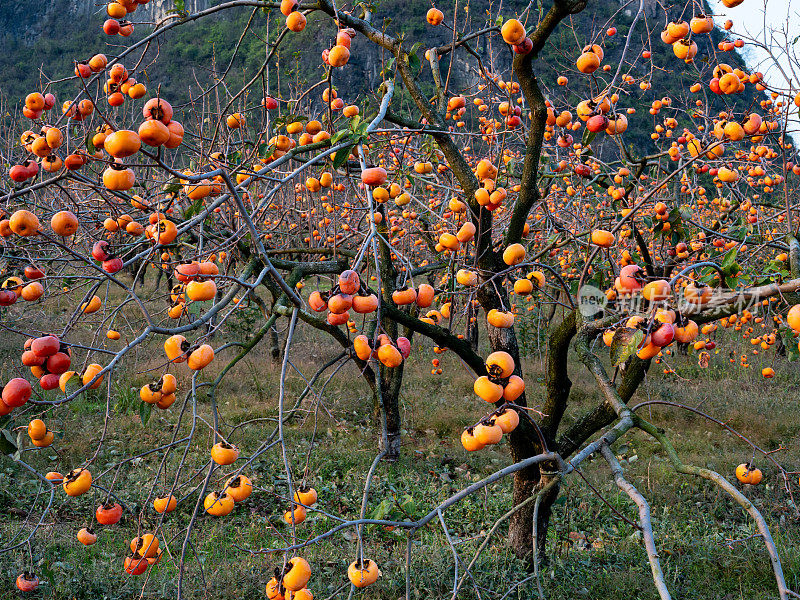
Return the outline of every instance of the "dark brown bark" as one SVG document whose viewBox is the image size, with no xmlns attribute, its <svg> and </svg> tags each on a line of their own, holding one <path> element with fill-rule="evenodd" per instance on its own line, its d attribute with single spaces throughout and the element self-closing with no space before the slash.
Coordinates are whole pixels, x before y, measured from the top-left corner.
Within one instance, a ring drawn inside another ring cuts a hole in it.
<svg viewBox="0 0 800 600">
<path fill-rule="evenodd" d="M 522 411 L 520 426 L 508 436 L 513 461 L 517 462 L 543 452 L 548 446 L 537 424 Z M 527 561 L 532 557 L 533 539 L 533 523 L 534 503 L 530 502 L 513 514 L 509 521 L 509 534 L 508 543 L 518 557 Z M 516 506 L 523 502 L 542 487 L 549 481 L 549 476 L 545 473 L 557 471 L 557 465 L 544 463 L 518 471 L 514 477 L 513 499 Z M 497 328 L 487 325 L 489 343 L 492 351 L 504 351 L 509 353 L 515 361 L 515 374 L 522 376 L 521 364 L 518 344 L 514 328 Z M 558 486 L 556 484 L 540 502 L 539 519 L 537 525 L 539 547 L 536 553 L 541 560 L 545 557 L 545 545 L 552 504 L 558 496 Z M 479 288 L 478 299 L 484 311 L 509 305 L 504 286 L 495 286 L 490 283 Z M 489 260 L 497 260 L 494 253 L 491 258 L 486 257 L 482 268 L 482 272 L 496 272 L 500 265 L 490 264 Z M 528 404 L 524 394 L 514 402 L 524 408 Z"/>
<path fill-rule="evenodd" d="M 385 436 L 379 434 L 379 450 L 385 453 L 383 459 L 387 461 L 395 461 L 399 458 L 401 446 L 401 430 L 402 424 L 399 401 L 400 390 L 402 385 L 403 363 L 399 367 L 391 368 L 381 367 L 380 372 L 381 379 L 380 383 L 382 406 L 382 418 L 385 423 L 378 422 L 385 426 Z"/>
<path fill-rule="evenodd" d="M 271 326 L 268 333 L 269 337 L 269 351 L 273 362 L 277 362 L 279 359 L 281 354 L 281 350 L 278 335 L 275 326 Z"/>
<path fill-rule="evenodd" d="M 401 416 L 399 404 L 399 398 L 402 382 L 404 365 L 402 362 L 398 367 L 390 368 L 380 365 L 380 385 L 375 388 L 375 405 L 378 409 L 376 423 L 378 431 L 379 450 L 384 453 L 383 460 L 394 461 L 399 458 L 401 443 Z M 392 251 L 386 242 L 389 238 L 387 220 L 384 209 L 381 205 L 378 210 L 384 217 L 377 229 L 381 236 L 378 243 L 379 262 L 382 305 L 379 309 L 379 321 L 383 331 L 395 342 L 399 335 L 398 322 L 387 314 L 386 306 L 396 307 L 392 299 L 392 294 L 397 288 L 398 273 L 391 258 Z"/>
<path fill-rule="evenodd" d="M 474 351 L 478 351 L 479 341 L 479 329 L 477 317 L 478 317 L 478 311 L 473 303 L 469 303 L 467 310 L 467 331 L 465 336 Z"/>
<path fill-rule="evenodd" d="M 586 5 L 586 0 L 556 0 L 537 28 L 531 35 L 534 50 L 526 55 L 518 55 L 514 60 L 514 70 L 519 80 L 521 90 L 531 109 L 531 126 L 527 139 L 520 194 L 515 205 L 504 242 L 508 244 L 521 240 L 528 214 L 540 197 L 538 186 L 538 173 L 547 114 L 544 98 L 533 70 L 533 61 L 561 20 L 567 16 L 581 11 Z M 551 364 L 554 374 L 552 385 L 548 382 L 548 404 L 553 415 L 547 424 L 551 436 L 556 431 L 569 395 L 570 382 L 566 375 L 566 361 L 570 335 L 567 331 L 565 344 L 556 343 L 558 355 Z M 509 528 L 509 544 L 518 557 L 527 560 L 532 556 L 534 503 L 530 503 L 511 516 Z M 556 470 L 555 465 L 543 464 L 519 472 L 515 475 L 513 496 L 515 505 L 523 502 L 548 482 L 547 472 Z M 508 437 L 515 462 L 544 450 L 538 436 L 544 434 L 529 427 L 520 427 Z M 552 506 L 558 495 L 559 486 L 555 485 L 541 501 L 537 526 L 539 545 L 537 554 L 540 560 L 546 557 L 545 546 Z M 519 352 L 513 328 L 499 333 L 489 332 L 490 344 L 493 350 L 504 350 L 511 353 L 519 370 Z M 478 296 L 484 309 L 498 308 L 502 291 L 492 294 L 486 293 Z M 486 270 L 490 262 L 498 262 L 496 257 L 480 255 L 481 268 Z M 516 402 L 526 406 L 525 394 Z M 494 264 L 494 272 L 503 266 Z"/>
<path fill-rule="evenodd" d="M 546 370 L 545 374 L 547 395 L 542 411 L 545 415 L 542 420 L 542 431 L 549 445 L 553 443 L 566 407 L 570 392 L 572 383 L 568 376 L 567 365 L 568 352 L 570 343 L 576 332 L 576 313 L 573 311 L 568 313 L 561 323 L 550 332 L 548 343 L 548 350 Z"/>
</svg>

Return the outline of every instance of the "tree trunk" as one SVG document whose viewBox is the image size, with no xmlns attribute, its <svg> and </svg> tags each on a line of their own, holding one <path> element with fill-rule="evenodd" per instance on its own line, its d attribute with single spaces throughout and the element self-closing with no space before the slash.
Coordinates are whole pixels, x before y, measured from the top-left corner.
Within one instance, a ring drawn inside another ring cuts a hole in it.
<svg viewBox="0 0 800 600">
<path fill-rule="evenodd" d="M 474 351 L 478 350 L 479 341 L 478 314 L 477 307 L 470 301 L 468 305 L 467 318 L 467 328 L 466 337 Z"/>
<path fill-rule="evenodd" d="M 389 368 L 381 365 L 379 369 L 380 385 L 376 387 L 374 403 L 375 409 L 375 421 L 378 426 L 379 442 L 379 451 L 385 452 L 383 460 L 395 461 L 399 458 L 401 443 L 401 417 L 399 405 L 399 398 L 403 375 L 404 362 L 397 367 Z M 387 220 L 383 205 L 379 205 L 376 211 L 384 217 L 377 228 L 381 236 L 378 246 L 380 257 L 380 283 L 382 287 L 382 302 L 393 305 L 392 294 L 396 288 L 398 273 L 392 261 L 392 250 L 385 240 L 389 239 Z M 380 323 L 383 331 L 396 343 L 399 333 L 398 325 L 396 321 L 388 317 L 379 309 Z M 378 388 L 380 392 L 380 398 L 376 397 Z M 385 425 L 385 440 L 383 433 Z M 408 333 L 409 341 L 412 336 Z"/>
<path fill-rule="evenodd" d="M 269 351 L 273 362 L 278 362 L 281 354 L 280 345 L 277 330 L 274 325 L 269 329 L 268 335 L 269 337 Z"/>
<path fill-rule="evenodd" d="M 385 453 L 383 460 L 390 461 L 395 461 L 399 458 L 401 443 L 401 416 L 399 404 L 399 397 L 402 381 L 403 363 L 399 366 L 394 368 L 380 367 L 381 386 L 380 386 L 382 399 L 381 414 L 377 415 L 377 422 L 383 426 L 383 419 L 385 419 L 386 434 L 385 439 L 379 430 L 379 450 Z M 377 407 L 379 399 L 376 399 Z"/>
<path fill-rule="evenodd" d="M 532 565 L 534 536 L 533 535 L 533 520 L 535 508 L 535 501 L 530 501 L 513 515 L 510 520 L 508 542 L 517 557 L 524 560 Z M 561 487 L 557 483 L 541 498 L 536 527 L 536 558 L 540 564 L 546 561 L 546 543 L 553 504 L 557 498 Z M 516 507 L 535 494 L 550 481 L 550 475 L 542 474 L 538 466 L 516 472 L 514 479 L 513 502 Z"/>
<path fill-rule="evenodd" d="M 512 515 L 509 522 L 509 534 L 508 543 L 516 556 L 532 565 L 533 549 L 533 515 L 535 502 L 531 501 Z M 525 411 L 521 411 L 520 425 L 508 437 L 513 461 L 517 462 L 541 453 L 544 449 L 537 425 L 525 415 Z M 547 473 L 558 470 L 556 465 L 543 463 L 517 472 L 514 477 L 513 500 L 515 507 L 527 500 L 549 481 Z M 497 328 L 487 325 L 489 342 L 492 351 L 504 351 L 509 353 L 515 361 L 515 374 L 522 376 L 519 349 L 514 328 Z M 558 495 L 558 487 L 556 484 L 540 502 L 537 530 L 537 557 L 541 562 L 545 555 L 545 546 L 548 526 L 553 504 Z M 506 297 L 501 298 L 498 294 L 485 291 L 488 286 L 483 286 L 479 296 L 482 306 L 487 313 L 492 308 L 498 308 L 509 303 Z M 514 402 L 522 407 L 528 405 L 524 394 Z M 550 446 L 550 442 L 543 440 Z"/>
</svg>

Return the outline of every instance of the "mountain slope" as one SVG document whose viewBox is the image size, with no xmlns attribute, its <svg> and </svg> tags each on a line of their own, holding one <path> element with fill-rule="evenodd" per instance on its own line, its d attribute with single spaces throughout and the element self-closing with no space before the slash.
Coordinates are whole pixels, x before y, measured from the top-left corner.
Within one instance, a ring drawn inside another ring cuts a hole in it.
<svg viewBox="0 0 800 600">
<path fill-rule="evenodd" d="M 212 67 L 218 74 L 231 66 L 226 82 L 231 91 L 259 70 L 265 55 L 264 39 L 272 39 L 283 26 L 283 16 L 275 10 L 269 15 L 258 9 L 238 7 L 196 22 L 179 26 L 165 33 L 160 44 L 152 46 L 133 75 L 177 104 L 186 103 L 213 80 Z M 107 37 L 101 29 L 105 11 L 91 0 L 61 0 L 35 5 L 32 13 L 25 12 L 31 5 L 20 0 L 4 0 L 0 5 L 0 29 L 5 52 L 0 57 L 0 93 L 11 107 L 18 107 L 25 94 L 39 86 L 39 67 L 48 78 L 59 79 L 73 72 L 73 61 L 85 59 L 97 52 L 118 53 L 119 43 L 128 44 L 153 30 L 150 25 L 140 25 L 131 38 Z M 622 69 L 638 80 L 650 80 L 652 88 L 643 92 L 638 86 L 625 86 L 618 106 L 638 110 L 624 139 L 637 154 L 654 149 L 650 135 L 659 117 L 647 114 L 651 102 L 666 95 L 676 97 L 693 82 L 708 79 L 707 73 L 720 59 L 742 69 L 746 66 L 734 51 L 715 58 L 715 47 L 724 34 L 716 29 L 711 36 L 696 36 L 700 50 L 696 64 L 688 66 L 674 57 L 671 47 L 661 42 L 658 35 L 665 18 L 651 5 L 636 27 L 628 60 L 637 56 L 644 49 L 653 51 L 652 73 L 646 60 Z M 592 94 L 587 78 L 574 72 L 574 61 L 584 43 L 601 43 L 606 53 L 605 63 L 616 69 L 633 14 L 615 2 L 590 2 L 586 10 L 561 24 L 536 62 L 537 75 L 550 98 L 574 105 Z M 319 53 L 332 44 L 335 32 L 328 18 L 312 14 L 304 32 L 287 36 L 274 64 L 265 75 L 263 84 L 274 92 L 278 86 L 286 97 L 325 76 Z M 425 0 L 384 0 L 374 7 L 373 23 L 408 40 L 409 47 L 419 40 L 424 48 L 449 43 L 453 33 L 443 27 L 429 27 L 424 18 L 430 4 Z M 370 93 L 380 83 L 381 71 L 390 57 L 361 36 L 354 41 L 349 64 L 334 73 L 334 83 L 345 98 L 352 100 Z M 473 57 L 460 50 L 451 69 L 448 56 L 440 65 L 444 77 L 451 70 L 450 90 L 476 93 L 480 80 Z M 508 79 L 511 53 L 497 36 L 477 41 L 472 47 L 489 69 Z M 492 6 L 488 0 L 476 0 L 458 11 L 458 30 L 473 30 L 483 25 Z M 707 93 L 714 110 L 727 109 L 724 102 L 734 102 L 741 112 L 758 100 L 752 85 L 744 94 L 723 98 Z M 153 0 L 134 14 L 133 21 L 147 21 L 165 15 L 174 5 L 172 0 Z M 422 64 L 419 76 L 424 91 L 433 94 L 432 77 L 420 50 Z M 185 0 L 185 7 L 192 11 L 216 4 L 218 0 Z M 507 3 L 502 16 L 509 17 L 528 3 L 517 0 Z M 57 85 L 56 91 L 72 95 L 78 89 L 74 81 Z M 247 24 L 254 35 L 246 36 L 236 56 L 232 51 Z M 261 83 L 250 94 L 249 105 L 257 103 L 262 94 Z M 559 74 L 569 75 L 570 85 L 560 88 L 554 83 Z M 618 28 L 614 38 L 603 35 L 608 23 Z M 593 31 L 601 32 L 595 40 L 583 37 Z M 442 6 L 450 23 L 454 12 Z M 403 93 L 399 93 L 394 104 L 403 105 Z M 681 125 L 690 123 L 685 115 Z M 685 105 L 694 97 L 683 98 Z"/>
</svg>

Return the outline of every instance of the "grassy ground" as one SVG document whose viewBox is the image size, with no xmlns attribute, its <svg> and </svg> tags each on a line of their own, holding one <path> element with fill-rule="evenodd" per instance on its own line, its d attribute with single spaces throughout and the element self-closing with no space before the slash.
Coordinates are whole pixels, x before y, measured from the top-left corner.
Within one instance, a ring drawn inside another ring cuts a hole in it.
<svg viewBox="0 0 800 600">
<path fill-rule="evenodd" d="M 630 479 L 651 502 L 656 538 L 668 584 L 676 599 L 726 600 L 777 597 L 768 560 L 753 525 L 733 502 L 703 482 L 675 474 L 651 439 L 638 433 L 626 436 L 615 448 Z M 418 344 L 407 367 L 403 401 L 405 436 L 401 461 L 378 466 L 367 513 L 373 517 L 416 518 L 453 493 L 510 462 L 505 444 L 469 456 L 456 440 L 461 428 L 480 417 L 486 407 L 472 395 L 470 376 L 452 356 L 442 356 L 443 376 L 430 376 L 431 346 Z M 70 500 L 60 490 L 31 547 L 35 569 L 44 583 L 35 597 L 64 599 L 175 598 L 177 560 L 203 472 L 181 488 L 179 509 L 165 519 L 163 536 L 169 555 L 144 578 L 127 578 L 121 568 L 128 539 L 155 526 L 157 516 L 148 506 L 141 521 L 129 513 L 114 527 L 96 527 L 99 542 L 87 549 L 74 539 L 104 497 L 98 491 Z M 591 459 L 582 471 L 607 504 L 577 475 L 566 479 L 548 538 L 550 560 L 541 577 L 546 597 L 560 600 L 609 597 L 625 600 L 656 598 L 639 534 L 611 510 L 635 520 L 636 511 L 610 480 L 605 462 Z M 679 375 L 664 375 L 655 364 L 633 403 L 660 398 L 699 407 L 746 434 L 764 448 L 787 447 L 778 456 L 791 471 L 799 463 L 797 388 L 800 378 L 796 365 L 778 360 L 776 379 L 761 379 L 759 357 L 752 357 L 750 370 L 728 365 L 727 352 L 747 350 L 748 342 L 727 337 L 708 370 L 698 367 L 696 356 L 669 358 Z M 282 546 L 292 533 L 280 518 L 286 508 L 277 497 L 286 490 L 281 456 L 275 450 L 258 458 L 248 471 L 256 487 L 254 494 L 226 518 L 198 517 L 185 579 L 186 597 L 224 599 L 259 597 L 280 557 L 246 552 Z M 319 492 L 321 510 L 346 518 L 358 517 L 365 475 L 375 454 L 375 435 L 370 421 L 371 399 L 354 368 L 346 366 L 327 386 L 321 398 L 308 398 L 287 428 L 291 465 L 298 479 L 307 467 L 307 479 Z M 111 399 L 113 409 L 108 433 L 92 469 L 106 486 L 114 479 L 116 462 L 164 443 L 175 431 L 182 400 L 165 412 L 158 411 L 142 426 L 135 390 L 152 376 L 141 371 L 158 366 L 158 342 L 139 351 L 117 376 Z M 217 396 L 222 431 L 257 418 L 230 437 L 248 456 L 275 428 L 279 368 L 260 346 L 226 378 Z M 713 468 L 730 477 L 735 466 L 752 458 L 744 442 L 701 417 L 669 408 L 651 408 L 645 415 L 667 429 L 684 461 Z M 67 471 L 95 452 L 107 398 L 98 390 L 55 412 L 47 421 L 59 434 L 52 448 L 23 453 L 24 459 L 39 469 Z M 772 467 L 760 460 L 766 484 L 743 492 L 766 514 L 782 556 L 788 585 L 800 589 L 800 536 L 797 517 Z M 444 516 L 462 560 L 469 562 L 492 523 L 510 507 L 510 479 L 493 484 L 447 511 Z M 411 584 L 412 598 L 447 598 L 453 587 L 453 556 L 440 527 L 434 523 L 414 536 Z M 26 473 L 4 458 L 0 465 L 0 546 L 29 531 L 25 516 L 33 503 L 36 520 L 47 498 Z M 360 596 L 397 599 L 404 596 L 406 533 L 371 526 L 364 529 L 365 555 L 379 561 L 384 577 Z M 505 546 L 503 528 L 481 556 L 462 593 L 465 598 L 498 598 L 528 574 Z M 317 598 L 346 596 L 346 566 L 354 557 L 356 538 L 351 530 L 302 551 L 315 570 L 310 584 Z M 138 515 L 163 456 L 158 452 L 120 468 L 113 489 Z M 293 363 L 306 376 L 339 351 L 301 329 L 291 353 Z M 197 430 L 189 452 L 187 474 L 207 464 L 212 416 L 208 401 L 200 401 Z M 575 385 L 567 422 L 598 402 L 599 394 L 584 370 L 573 360 L 570 375 Z M 12 579 L 29 563 L 28 547 L 0 555 L 0 598 L 16 597 Z M 298 528 L 299 539 L 308 539 L 329 529 L 336 522 L 322 513 L 312 513 Z M 541 365 L 533 354 L 524 368 L 531 400 L 541 397 Z M 22 338 L 3 336 L 3 377 L 8 377 Z M 535 585 L 529 580 L 510 591 L 508 598 L 535 598 Z M 304 388 L 303 379 L 292 371 L 288 380 L 291 400 Z M 232 470 L 216 472 L 211 484 L 217 489 Z M 227 335 L 240 337 L 251 325 L 243 321 Z M 161 476 L 154 490 L 163 495 L 171 482 Z M 179 437 L 190 431 L 188 412 L 177 431 Z M 168 462 L 168 472 L 173 474 L 179 451 Z"/>
</svg>

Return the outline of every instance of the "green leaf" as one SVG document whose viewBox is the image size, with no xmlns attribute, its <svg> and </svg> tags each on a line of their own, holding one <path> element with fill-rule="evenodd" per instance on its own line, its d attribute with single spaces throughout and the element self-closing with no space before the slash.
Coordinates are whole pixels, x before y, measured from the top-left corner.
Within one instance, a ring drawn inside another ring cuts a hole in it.
<svg viewBox="0 0 800 600">
<path fill-rule="evenodd" d="M 275 150 L 275 146 L 264 142 L 258 146 L 258 154 L 260 158 L 268 158 L 272 156 Z"/>
<path fill-rule="evenodd" d="M 725 271 L 729 270 L 733 264 L 735 264 L 736 259 L 738 251 L 738 247 L 734 247 L 725 254 L 721 264 L 721 268 Z"/>
<path fill-rule="evenodd" d="M 16 438 L 10 430 L 4 428 L 0 430 L 0 453 L 7 455 L 12 455 L 16 453 L 18 449 Z"/>
<path fill-rule="evenodd" d="M 343 165 L 347 160 L 351 150 L 355 144 L 353 144 L 341 149 L 336 151 L 336 154 L 334 159 L 333 164 L 334 169 L 337 169 Z"/>
<path fill-rule="evenodd" d="M 146 426 L 147 422 L 148 422 L 151 415 L 152 409 L 152 404 L 144 402 L 141 402 L 139 408 L 139 415 L 143 426 Z"/>
<path fill-rule="evenodd" d="M 409 67 L 412 71 L 416 71 L 420 68 L 421 64 L 420 60 L 416 54 L 410 54 L 408 57 L 408 61 Z"/>
<path fill-rule="evenodd" d="M 334 134 L 331 139 L 331 145 L 335 145 L 343 138 L 352 132 L 348 129 L 341 129 Z"/>
<path fill-rule="evenodd" d="M 799 348 L 793 331 L 787 328 L 783 332 L 782 339 L 787 352 L 787 360 L 794 363 L 800 359 L 800 348 Z"/>
<path fill-rule="evenodd" d="M 179 182 L 173 182 L 164 186 L 163 191 L 167 194 L 174 194 L 179 193 L 182 187 Z"/>
<path fill-rule="evenodd" d="M 737 288 L 739 284 L 739 279 L 738 277 L 730 276 L 726 276 L 725 279 L 725 284 L 728 288 L 732 290 Z"/>
<path fill-rule="evenodd" d="M 416 513 L 416 505 L 414 501 L 412 496 L 407 494 L 403 496 L 403 497 L 398 506 L 405 515 L 409 517 L 414 517 Z"/>
<path fill-rule="evenodd" d="M 90 130 L 86 135 L 85 141 L 85 145 L 89 154 L 94 154 L 97 152 L 96 148 L 93 143 L 93 134 Z"/>
<path fill-rule="evenodd" d="M 373 511 L 371 517 L 372 519 L 379 520 L 385 519 L 391 512 L 392 508 L 392 502 L 386 497 Z"/>
<path fill-rule="evenodd" d="M 644 333 L 640 330 L 626 327 L 615 330 L 610 349 L 610 357 L 613 365 L 617 366 L 629 358 L 633 354 L 644 339 Z"/>
<path fill-rule="evenodd" d="M 184 211 L 183 216 L 187 218 L 199 213 L 200 210 L 203 204 L 203 198 L 197 200 L 189 207 Z"/>
<path fill-rule="evenodd" d="M 513 177 L 515 174 L 516 161 L 512 159 L 506 164 L 506 171 L 508 176 Z"/>
</svg>

